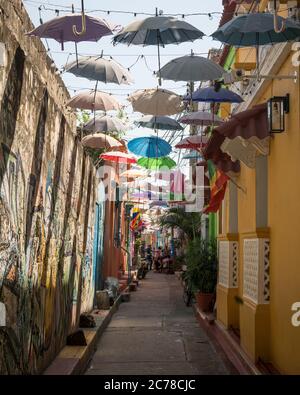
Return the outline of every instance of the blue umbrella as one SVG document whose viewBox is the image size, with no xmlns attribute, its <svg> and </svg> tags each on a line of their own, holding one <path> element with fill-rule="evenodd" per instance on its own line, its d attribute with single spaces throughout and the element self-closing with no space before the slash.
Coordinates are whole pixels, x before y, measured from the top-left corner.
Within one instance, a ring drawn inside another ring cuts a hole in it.
<svg viewBox="0 0 300 395">
<path fill-rule="evenodd" d="M 150 136 L 148 137 L 144 137 L 136 138 L 132 140 L 128 143 L 128 149 L 133 153 L 137 155 L 149 158 L 157 158 L 161 157 L 166 156 L 173 150 L 170 144 L 164 140 L 156 136 Z"/>
<path fill-rule="evenodd" d="M 220 89 L 216 91 L 214 87 L 208 87 L 206 88 L 201 88 L 197 90 L 192 95 L 185 96 L 184 99 L 186 101 L 190 101 L 190 100 L 198 102 L 221 103 L 239 103 L 243 102 L 243 101 L 242 97 L 235 93 L 227 89 L 223 88 Z"/>
</svg>

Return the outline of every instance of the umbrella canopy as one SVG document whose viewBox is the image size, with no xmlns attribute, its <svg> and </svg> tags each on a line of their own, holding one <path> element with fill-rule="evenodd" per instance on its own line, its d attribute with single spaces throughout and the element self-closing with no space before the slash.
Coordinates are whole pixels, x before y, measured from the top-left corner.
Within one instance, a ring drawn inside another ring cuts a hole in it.
<svg viewBox="0 0 300 395">
<path fill-rule="evenodd" d="M 109 132 L 113 132 L 122 133 L 126 131 L 126 126 L 121 122 L 119 118 L 115 117 L 107 116 L 102 116 L 103 115 L 96 117 L 97 118 L 91 120 L 83 126 L 84 131 Z"/>
<path fill-rule="evenodd" d="M 208 139 L 208 137 L 206 136 L 196 135 L 192 135 L 194 136 L 190 136 L 183 139 L 175 146 L 178 149 L 199 149 L 204 148 L 207 143 Z"/>
<path fill-rule="evenodd" d="M 135 179 L 141 177 L 145 177 L 147 176 L 147 172 L 145 170 L 131 169 L 126 171 L 122 173 L 121 173 L 120 177 L 124 178 L 128 178 Z"/>
<path fill-rule="evenodd" d="M 145 46 L 154 45 L 158 45 L 163 46 L 167 44 L 179 44 L 183 42 L 192 41 L 203 37 L 204 33 L 183 20 L 179 20 L 173 17 L 156 16 L 146 18 L 146 19 L 134 21 L 122 29 L 119 33 L 114 36 L 113 40 L 114 44 L 121 43 L 131 45 L 141 45 Z"/>
<path fill-rule="evenodd" d="M 178 81 L 204 81 L 215 80 L 221 78 L 225 71 L 222 67 L 209 59 L 191 54 L 191 55 L 178 58 L 172 60 L 164 66 L 161 69 L 158 75 L 163 79 L 167 80 Z"/>
<path fill-rule="evenodd" d="M 179 122 L 184 124 L 193 125 L 205 126 L 209 126 L 213 124 L 218 125 L 224 122 L 219 116 L 210 112 L 203 111 L 199 111 L 197 112 L 193 112 L 186 115 L 179 119 Z"/>
<path fill-rule="evenodd" d="M 157 200 L 159 201 L 154 201 L 150 203 L 150 208 L 157 207 L 167 207 L 168 205 L 168 203 L 167 202 L 162 200 L 163 201 Z"/>
<path fill-rule="evenodd" d="M 105 20 L 87 15 L 85 16 L 86 24 L 86 31 L 79 35 L 75 34 L 74 35 L 73 26 L 82 26 L 82 14 L 74 13 L 55 18 L 39 26 L 35 29 L 27 33 L 27 35 L 42 38 L 47 38 L 54 39 L 60 43 L 64 50 L 64 42 L 73 42 L 77 43 L 83 41 L 97 41 L 104 36 L 111 35 L 117 30 L 117 26 Z"/>
<path fill-rule="evenodd" d="M 90 110 L 94 111 L 99 110 L 103 111 L 118 110 L 120 109 L 120 105 L 115 98 L 111 95 L 104 92 L 98 91 L 85 91 L 78 94 L 73 97 L 67 102 L 67 106 L 74 108 Z"/>
<path fill-rule="evenodd" d="M 136 199 L 145 199 L 154 200 L 158 198 L 157 195 L 154 194 L 149 191 L 140 191 L 136 192 L 130 193 L 130 197 Z"/>
<path fill-rule="evenodd" d="M 170 144 L 157 136 L 150 136 L 148 137 L 144 137 L 136 138 L 132 140 L 128 143 L 128 149 L 135 154 L 149 158 L 157 158 L 165 156 L 169 154 L 173 150 Z"/>
<path fill-rule="evenodd" d="M 233 46 L 240 47 L 265 45 L 296 40 L 300 38 L 300 25 L 289 19 L 285 19 L 279 16 L 277 18 L 278 26 L 281 26 L 283 22 L 285 27 L 282 32 L 275 32 L 274 27 L 274 15 L 270 13 L 248 13 L 250 14 L 241 15 L 234 18 L 222 26 L 215 32 L 211 35 L 214 39 Z"/>
<path fill-rule="evenodd" d="M 147 169 L 154 170 L 159 170 L 163 168 L 166 168 L 170 169 L 175 167 L 176 166 L 176 162 L 170 158 L 168 157 L 163 157 L 159 158 L 142 158 L 138 159 L 137 164 Z"/>
<path fill-rule="evenodd" d="M 153 129 L 178 131 L 183 130 L 183 128 L 177 121 L 172 118 L 165 116 L 157 116 L 147 115 L 137 121 L 134 123 L 140 127 L 144 127 Z"/>
<path fill-rule="evenodd" d="M 203 160 L 203 158 L 198 152 L 192 151 L 192 152 L 185 154 L 182 159 L 187 160 L 194 159 L 199 160 Z"/>
<path fill-rule="evenodd" d="M 156 88 L 158 89 L 151 89 L 139 90 L 133 93 L 128 99 L 131 103 L 134 111 L 137 111 L 145 114 L 157 116 L 166 115 L 173 115 L 178 113 L 183 110 L 182 100 L 180 96 L 168 90 L 162 89 Z"/>
<path fill-rule="evenodd" d="M 122 146 L 123 144 L 114 138 L 108 135 L 101 133 L 97 133 L 99 134 L 95 134 L 87 136 L 82 139 L 82 146 L 94 149 L 109 148 L 117 148 Z"/>
<path fill-rule="evenodd" d="M 217 91 L 212 87 L 209 87 L 205 88 L 201 88 L 195 91 L 192 95 L 192 96 L 189 95 L 183 98 L 187 101 L 190 100 L 198 102 L 222 103 L 239 103 L 243 102 L 243 101 L 242 97 L 237 94 L 236 93 L 224 88 L 222 88 Z"/>
<path fill-rule="evenodd" d="M 78 62 L 74 61 L 66 66 L 65 71 L 73 74 L 78 77 L 82 77 L 91 80 L 100 81 L 106 83 L 124 84 L 128 84 L 133 83 L 133 79 L 131 75 L 128 70 L 112 59 L 106 59 L 100 56 L 95 56 L 91 57 L 85 57 L 79 58 Z"/>
<path fill-rule="evenodd" d="M 112 151 L 113 152 L 108 152 L 100 155 L 100 158 L 106 161 L 110 161 L 112 162 L 129 164 L 136 163 L 136 158 L 133 156 L 124 152 Z"/>
</svg>

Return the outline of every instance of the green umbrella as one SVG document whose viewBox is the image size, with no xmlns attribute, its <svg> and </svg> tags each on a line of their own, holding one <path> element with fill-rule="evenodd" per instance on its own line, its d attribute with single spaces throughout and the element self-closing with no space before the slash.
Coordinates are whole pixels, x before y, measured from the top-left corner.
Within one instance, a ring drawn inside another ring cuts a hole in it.
<svg viewBox="0 0 300 395">
<path fill-rule="evenodd" d="M 144 158 L 140 158 L 137 162 L 137 164 L 147 169 L 154 170 L 159 170 L 165 167 L 166 168 L 171 169 L 175 167 L 176 166 L 176 162 L 172 159 L 170 157 L 150 158 L 142 157 Z"/>
</svg>

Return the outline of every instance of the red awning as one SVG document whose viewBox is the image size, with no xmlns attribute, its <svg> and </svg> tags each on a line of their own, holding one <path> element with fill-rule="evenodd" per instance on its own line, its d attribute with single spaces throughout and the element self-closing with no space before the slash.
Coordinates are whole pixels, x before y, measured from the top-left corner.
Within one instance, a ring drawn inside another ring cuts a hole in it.
<svg viewBox="0 0 300 395">
<path fill-rule="evenodd" d="M 240 162 L 238 161 L 233 162 L 228 154 L 224 153 L 220 148 L 223 143 L 226 137 L 222 135 L 215 130 L 214 130 L 212 135 L 209 140 L 207 145 L 203 152 L 203 155 L 206 160 L 212 160 L 217 167 L 218 168 L 225 173 L 231 172 L 238 173 L 240 172 Z"/>
<path fill-rule="evenodd" d="M 229 121 L 224 123 L 215 129 L 219 134 L 230 139 L 233 139 L 237 137 L 241 137 L 246 140 L 252 137 L 256 137 L 261 140 L 262 140 L 270 136 L 268 124 L 267 109 L 267 105 L 268 104 L 264 103 L 256 106 L 251 109 L 232 115 Z"/>
</svg>

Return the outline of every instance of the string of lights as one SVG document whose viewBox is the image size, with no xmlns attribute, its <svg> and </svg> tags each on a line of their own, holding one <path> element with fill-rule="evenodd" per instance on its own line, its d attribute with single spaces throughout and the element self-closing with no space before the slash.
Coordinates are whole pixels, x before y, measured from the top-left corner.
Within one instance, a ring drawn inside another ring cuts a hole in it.
<svg viewBox="0 0 300 395">
<path fill-rule="evenodd" d="M 35 6 L 38 5 L 41 10 L 49 11 L 53 11 L 58 17 L 60 13 L 70 13 L 74 9 L 75 12 L 81 12 L 81 8 L 69 6 L 62 6 L 58 4 L 51 3 L 40 0 L 25 0 L 23 1 L 29 5 Z M 213 20 L 214 16 L 217 16 L 229 14 L 231 15 L 233 13 L 224 11 L 197 12 L 183 13 L 185 12 L 170 13 L 166 13 L 161 10 L 160 14 L 165 16 L 174 17 L 180 17 L 183 19 L 187 17 L 201 16 L 205 16 L 209 18 L 209 20 Z M 155 16 L 155 12 L 152 13 L 140 11 L 112 10 L 103 9 L 86 9 L 85 12 L 86 14 L 99 13 L 108 14 L 106 15 L 115 14 L 124 14 L 131 15 L 135 17 L 140 16 Z M 238 9 L 235 13 L 235 16 L 242 15 L 246 12 L 239 12 Z M 290 10 L 292 8 L 287 6 L 286 10 Z M 254 0 L 253 4 L 256 4 L 256 0 Z"/>
</svg>

